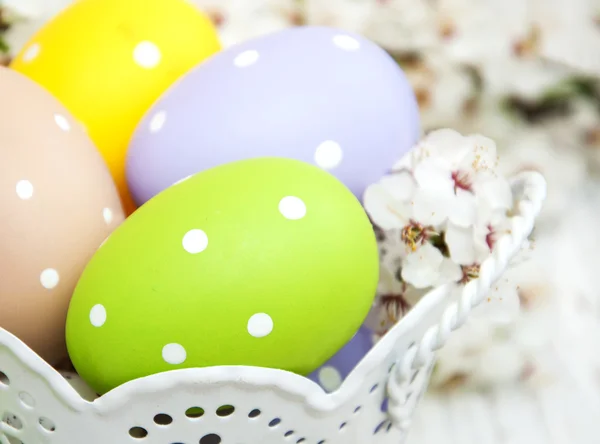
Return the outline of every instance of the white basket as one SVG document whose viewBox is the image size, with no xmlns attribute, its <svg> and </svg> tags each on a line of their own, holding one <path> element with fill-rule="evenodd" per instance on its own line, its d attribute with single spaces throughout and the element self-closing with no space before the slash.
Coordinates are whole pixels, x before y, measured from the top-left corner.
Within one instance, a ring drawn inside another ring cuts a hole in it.
<svg viewBox="0 0 600 444">
<path fill-rule="evenodd" d="M 546 182 L 538 173 L 523 173 L 512 180 L 513 188 L 519 197 L 519 216 L 513 217 L 511 233 L 499 240 L 492 256 L 481 265 L 479 278 L 467 284 L 458 300 L 451 300 L 450 287 L 441 287 L 430 292 L 377 344 L 348 377 L 338 391 L 328 395 L 316 384 L 301 376 L 278 370 L 240 366 L 218 367 L 172 371 L 136 380 L 123 385 L 92 402 L 84 400 L 69 382 L 15 337 L 0 328 L 0 444 L 119 444 L 123 443 L 152 444 L 332 444 L 403 443 L 414 409 L 427 386 L 435 358 L 435 351 L 443 345 L 451 332 L 463 324 L 472 308 L 483 299 L 531 233 L 546 192 Z"/>
</svg>

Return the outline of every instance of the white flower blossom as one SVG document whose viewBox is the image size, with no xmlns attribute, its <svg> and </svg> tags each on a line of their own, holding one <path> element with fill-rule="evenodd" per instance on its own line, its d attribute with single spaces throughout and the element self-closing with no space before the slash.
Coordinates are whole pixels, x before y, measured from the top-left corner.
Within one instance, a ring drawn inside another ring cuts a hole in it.
<svg viewBox="0 0 600 444">
<path fill-rule="evenodd" d="M 497 176 L 494 170 L 498 162 L 495 143 L 491 139 L 478 135 L 464 137 L 454 130 L 443 129 L 432 132 L 416 146 L 417 156 L 421 158 L 414 168 L 414 176 L 418 186 L 414 199 L 416 216 L 435 215 L 436 220 L 448 221 L 460 227 L 468 227 L 478 222 L 482 223 L 487 221 L 478 221 L 478 206 L 490 212 L 505 211 L 513 205 L 512 196 L 509 184 L 506 180 Z"/>
<path fill-rule="evenodd" d="M 408 254 L 406 257 L 401 271 L 402 279 L 417 288 L 422 289 L 459 281 L 463 275 L 459 265 L 444 257 L 440 251 L 429 243 L 426 243 L 415 251 Z"/>
<path fill-rule="evenodd" d="M 380 277 L 377 294 L 373 307 L 365 323 L 369 327 L 379 335 L 377 336 L 382 336 L 392 327 L 426 294 L 426 290 L 420 290 L 408 284 L 399 278 L 399 265 L 397 261 L 389 262 L 384 261 L 381 265 L 380 270 Z"/>
<path fill-rule="evenodd" d="M 432 132 L 419 143 L 399 164 L 401 168 L 368 188 L 364 197 L 364 204 L 374 223 L 386 232 L 386 238 L 401 237 L 396 249 L 388 244 L 385 260 L 401 260 L 401 279 L 419 289 L 429 288 L 447 283 L 463 283 L 478 276 L 479 266 L 492 252 L 496 239 L 508 230 L 508 212 L 513 206 L 512 192 L 508 181 L 496 174 L 497 157 L 495 143 L 489 139 L 479 135 L 463 136 L 456 131 L 445 129 Z"/>
</svg>

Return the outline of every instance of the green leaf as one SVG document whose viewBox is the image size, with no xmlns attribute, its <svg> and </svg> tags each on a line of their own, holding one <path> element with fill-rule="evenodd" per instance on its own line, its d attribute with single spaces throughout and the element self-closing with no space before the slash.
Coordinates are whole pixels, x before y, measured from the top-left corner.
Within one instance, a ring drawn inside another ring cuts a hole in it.
<svg viewBox="0 0 600 444">
<path fill-rule="evenodd" d="M 0 53 L 4 54 L 9 52 L 9 47 L 1 35 L 0 36 Z"/>
</svg>

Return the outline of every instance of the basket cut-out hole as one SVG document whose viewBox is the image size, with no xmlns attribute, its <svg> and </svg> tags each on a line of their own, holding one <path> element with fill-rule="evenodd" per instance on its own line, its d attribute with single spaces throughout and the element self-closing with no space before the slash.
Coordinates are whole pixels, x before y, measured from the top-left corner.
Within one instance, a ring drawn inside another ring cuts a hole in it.
<svg viewBox="0 0 600 444">
<path fill-rule="evenodd" d="M 19 394 L 19 398 L 23 406 L 30 409 L 35 407 L 35 400 L 32 395 L 26 392 L 20 392 Z"/>
<path fill-rule="evenodd" d="M 166 426 L 170 425 L 173 421 L 173 418 L 169 415 L 161 413 L 162 414 L 157 414 L 154 418 L 155 425 L 156 424 L 162 426 Z"/>
<path fill-rule="evenodd" d="M 306 439 L 305 438 L 301 438 L 297 440 L 296 443 L 296 444 L 300 444 L 306 441 Z"/>
<path fill-rule="evenodd" d="M 215 434 L 209 434 L 207 435 L 206 435 L 200 439 L 199 444 L 220 444 L 221 442 L 221 438 L 219 435 Z"/>
<path fill-rule="evenodd" d="M 294 431 L 292 430 L 287 431 L 284 435 L 286 437 L 288 437 L 294 434 Z"/>
<path fill-rule="evenodd" d="M 261 412 L 259 409 L 253 409 L 248 415 L 248 417 L 252 418 L 256 418 L 256 417 L 260 416 Z"/>
<path fill-rule="evenodd" d="M 387 420 L 386 420 L 378 424 L 373 433 L 374 434 L 376 434 L 380 432 L 385 425 L 386 424 Z"/>
<path fill-rule="evenodd" d="M 132 427 L 129 431 L 129 435 L 134 438 L 139 439 L 147 438 L 148 434 L 147 430 L 141 427 Z"/>
<path fill-rule="evenodd" d="M 354 411 L 354 414 L 358 414 L 361 410 L 362 407 L 361 406 L 357 406 Z"/>
<path fill-rule="evenodd" d="M 386 429 L 386 433 L 389 433 L 392 427 L 392 423 L 390 422 L 389 422 L 387 427 Z"/>
<path fill-rule="evenodd" d="M 339 429 L 340 431 L 344 429 L 346 427 L 347 423 L 346 422 L 342 422 L 344 423 L 340 424 Z"/>
<path fill-rule="evenodd" d="M 279 418 L 274 418 L 273 420 L 268 423 L 269 427 L 275 427 L 281 423 L 281 419 Z"/>
<path fill-rule="evenodd" d="M 375 384 L 371 387 L 370 392 L 370 393 L 374 393 L 377 389 L 380 386 L 377 384 Z"/>
<path fill-rule="evenodd" d="M 21 419 L 16 415 L 13 413 L 7 411 L 3 414 L 1 423 L 2 422 L 7 425 L 16 430 L 22 430 L 23 428 L 23 423 Z"/>
<path fill-rule="evenodd" d="M 317 443 L 318 444 L 324 444 L 327 442 L 324 440 L 322 440 Z"/>
<path fill-rule="evenodd" d="M 185 413 L 188 418 L 195 419 L 199 418 L 203 416 L 205 412 L 203 408 L 197 407 L 192 407 L 187 409 Z"/>
<path fill-rule="evenodd" d="M 47 431 L 48 432 L 53 432 L 56 430 L 56 426 L 54 422 L 50 419 L 46 417 L 40 417 L 39 419 L 39 423 L 43 430 Z"/>
<path fill-rule="evenodd" d="M 235 407 L 231 405 L 223 405 L 218 408 L 216 414 L 221 417 L 225 417 L 229 416 L 233 414 L 235 410 Z"/>
<path fill-rule="evenodd" d="M 2 388 L 2 386 L 9 386 L 10 384 L 10 380 L 9 378 L 4 372 L 0 371 L 0 388 Z"/>
<path fill-rule="evenodd" d="M 389 404 L 388 398 L 385 398 L 382 403 L 380 407 L 381 412 L 386 413 L 388 412 L 388 402 Z"/>
</svg>

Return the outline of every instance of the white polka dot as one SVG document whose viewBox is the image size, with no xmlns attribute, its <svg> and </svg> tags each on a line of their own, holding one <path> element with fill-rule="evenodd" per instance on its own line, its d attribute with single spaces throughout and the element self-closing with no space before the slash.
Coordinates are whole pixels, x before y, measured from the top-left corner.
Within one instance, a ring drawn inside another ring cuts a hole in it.
<svg viewBox="0 0 600 444">
<path fill-rule="evenodd" d="M 100 304 L 96 304 L 90 311 L 89 317 L 91 324 L 95 327 L 100 327 L 104 325 L 106 321 L 107 317 L 107 313 L 105 307 Z"/>
<path fill-rule="evenodd" d="M 340 388 L 342 384 L 343 380 L 341 375 L 339 371 L 333 367 L 329 366 L 325 366 L 320 369 L 318 376 L 319 381 L 321 386 L 328 392 L 332 392 Z"/>
<path fill-rule="evenodd" d="M 155 113 L 150 122 L 149 128 L 151 133 L 155 133 L 161 130 L 163 127 L 166 121 L 166 112 L 162 111 Z"/>
<path fill-rule="evenodd" d="M 192 254 L 196 254 L 202 252 L 207 248 L 208 244 L 208 238 L 206 234 L 203 230 L 198 229 L 194 229 L 187 232 L 184 236 L 182 240 L 182 244 L 184 249 L 188 252 Z"/>
<path fill-rule="evenodd" d="M 17 196 L 21 199 L 25 200 L 30 199 L 33 195 L 34 189 L 32 183 L 27 180 L 20 180 L 16 185 L 16 190 Z"/>
<path fill-rule="evenodd" d="M 181 345 L 176 343 L 172 343 L 164 346 L 162 350 L 162 354 L 163 360 L 169 364 L 176 365 L 182 364 L 186 360 L 187 356 L 186 349 Z"/>
<path fill-rule="evenodd" d="M 71 128 L 71 126 L 67 119 L 63 116 L 59 114 L 57 114 L 54 116 L 56 124 L 60 127 L 58 128 L 62 129 L 64 131 L 69 131 Z"/>
<path fill-rule="evenodd" d="M 293 196 L 287 196 L 282 199 L 279 203 L 279 210 L 282 215 L 286 218 L 292 220 L 297 220 L 303 218 L 306 214 L 307 209 L 305 204 L 300 198 Z"/>
<path fill-rule="evenodd" d="M 37 58 L 41 50 L 41 45 L 38 43 L 34 43 L 26 49 L 23 55 L 22 60 L 27 63 L 32 61 Z"/>
<path fill-rule="evenodd" d="M 348 35 L 336 35 L 333 39 L 333 43 L 340 48 L 347 51 L 354 51 L 360 49 L 360 42 L 354 38 Z"/>
<path fill-rule="evenodd" d="M 162 57 L 160 49 L 154 43 L 147 41 L 143 41 L 138 44 L 135 48 L 133 54 L 134 60 L 139 66 L 143 68 L 150 69 L 156 67 L 160 62 Z"/>
<path fill-rule="evenodd" d="M 269 335 L 272 331 L 274 326 L 272 318 L 268 314 L 262 313 L 257 313 L 250 317 L 248 321 L 247 326 L 248 333 L 252 336 L 257 338 L 261 338 Z"/>
<path fill-rule="evenodd" d="M 259 57 L 259 53 L 255 50 L 248 50 L 241 53 L 235 57 L 234 61 L 234 65 L 241 68 L 250 66 L 258 61 Z"/>
<path fill-rule="evenodd" d="M 113 213 L 111 209 L 109 208 L 104 208 L 103 211 L 103 217 L 106 224 L 110 224 L 113 220 Z"/>
<path fill-rule="evenodd" d="M 58 273 L 55 269 L 49 268 L 42 271 L 40 275 L 40 281 L 43 287 L 47 289 L 51 289 L 55 288 L 58 284 L 60 279 Z"/>
<path fill-rule="evenodd" d="M 317 165 L 322 168 L 327 170 L 332 169 L 338 166 L 341 162 L 343 157 L 343 153 L 341 147 L 338 143 L 334 141 L 329 140 L 320 144 L 316 149 L 314 158 Z"/>
</svg>

